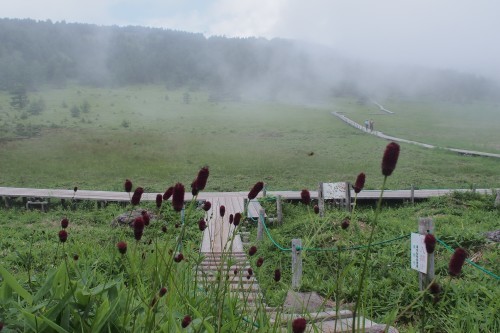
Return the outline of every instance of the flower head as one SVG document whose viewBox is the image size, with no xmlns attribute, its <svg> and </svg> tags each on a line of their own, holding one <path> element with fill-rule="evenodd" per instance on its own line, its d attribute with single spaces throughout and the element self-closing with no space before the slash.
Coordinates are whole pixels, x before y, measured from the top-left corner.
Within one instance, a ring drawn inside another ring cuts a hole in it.
<svg viewBox="0 0 500 333">
<path fill-rule="evenodd" d="M 184 199 L 185 189 L 183 184 L 179 183 L 178 183 L 174 186 L 173 190 L 172 201 L 172 205 L 174 209 L 176 212 L 180 212 L 183 208 L 184 203 Z"/>
<path fill-rule="evenodd" d="M 150 217 L 149 213 L 145 210 L 144 209 L 141 213 L 142 218 L 145 226 L 148 226 L 150 222 Z"/>
<path fill-rule="evenodd" d="M 207 212 L 208 211 L 211 209 L 211 202 L 209 201 L 205 201 L 202 207 L 203 210 Z"/>
<path fill-rule="evenodd" d="M 121 241 L 117 243 L 117 246 L 116 244 L 118 250 L 122 255 L 126 253 L 127 249 L 127 243 L 123 241 Z"/>
<path fill-rule="evenodd" d="M 167 289 L 166 287 L 162 287 L 159 292 L 159 296 L 161 297 L 165 295 L 167 293 Z"/>
<path fill-rule="evenodd" d="M 396 143 L 392 142 L 387 145 L 383 156 L 382 165 L 382 174 L 385 176 L 390 176 L 394 170 L 396 166 L 398 159 L 400 150 L 400 146 Z"/>
<path fill-rule="evenodd" d="M 256 262 L 256 266 L 259 267 L 261 267 L 264 261 L 265 260 L 261 257 L 259 257 Z"/>
<path fill-rule="evenodd" d="M 58 234 L 60 242 L 64 243 L 65 242 L 66 242 L 68 235 L 67 231 L 63 229 L 64 230 L 60 230 Z"/>
<path fill-rule="evenodd" d="M 199 189 L 197 184 L 197 180 L 195 178 L 191 184 L 191 192 L 193 196 L 195 196 L 199 193 Z"/>
<path fill-rule="evenodd" d="M 253 187 L 248 194 L 248 199 L 251 200 L 256 198 L 259 192 L 263 189 L 264 185 L 264 183 L 262 182 L 257 182 Z"/>
<path fill-rule="evenodd" d="M 78 261 L 79 259 L 79 255 L 78 254 L 74 254 L 73 257 L 74 261 Z"/>
<path fill-rule="evenodd" d="M 162 201 L 163 199 L 161 194 L 157 194 L 156 197 L 156 204 L 157 208 L 160 208 L 162 204 Z"/>
<path fill-rule="evenodd" d="M 249 253 L 250 256 L 253 256 L 257 251 L 257 247 L 255 246 L 251 246 L 248 253 Z"/>
<path fill-rule="evenodd" d="M 356 194 L 359 193 L 360 193 L 364 186 L 366 177 L 364 173 L 360 173 L 357 177 L 355 184 L 354 183 L 353 188 Z"/>
<path fill-rule="evenodd" d="M 206 185 L 209 174 L 209 170 L 208 166 L 204 166 L 206 167 L 201 168 L 196 179 L 196 184 L 199 191 L 204 190 L 204 189 Z"/>
<path fill-rule="evenodd" d="M 133 226 L 134 232 L 134 236 L 137 241 L 139 241 L 142 237 L 144 229 L 145 224 L 144 220 L 142 216 L 138 216 L 134 221 Z"/>
<path fill-rule="evenodd" d="M 318 205 L 315 205 L 313 208 L 315 214 L 319 214 L 319 212 L 320 210 Z"/>
<path fill-rule="evenodd" d="M 341 228 L 345 230 L 346 229 L 349 227 L 350 223 L 350 222 L 349 218 L 345 218 L 342 222 L 341 224 Z"/>
<path fill-rule="evenodd" d="M 436 238 L 431 234 L 426 234 L 425 239 L 424 237 L 424 242 L 427 253 L 430 254 L 434 252 L 436 244 Z"/>
<path fill-rule="evenodd" d="M 174 256 L 174 261 L 177 263 L 181 262 L 184 258 L 183 254 L 180 252 Z"/>
<path fill-rule="evenodd" d="M 165 201 L 169 200 L 173 193 L 174 187 L 172 186 L 168 188 L 163 195 L 163 200 Z"/>
<path fill-rule="evenodd" d="M 223 205 L 222 204 L 219 208 L 219 213 L 221 217 L 224 217 L 225 213 L 225 206 Z"/>
<path fill-rule="evenodd" d="M 132 194 L 131 203 L 133 205 L 137 205 L 140 203 L 141 197 L 144 191 L 142 187 L 137 187 L 134 191 L 133 196 Z"/>
<path fill-rule="evenodd" d="M 295 333 L 301 333 L 305 332 L 307 322 L 306 321 L 304 318 L 300 317 L 301 318 L 296 318 L 292 323 L 292 332 Z"/>
<path fill-rule="evenodd" d="M 165 225 L 163 225 L 161 231 L 162 229 L 162 232 L 166 233 L 167 231 L 167 226 Z"/>
<path fill-rule="evenodd" d="M 449 264 L 449 274 L 452 276 L 456 276 L 460 275 L 462 267 L 464 263 L 467 256 L 467 252 L 462 248 L 457 248 L 451 258 Z"/>
<path fill-rule="evenodd" d="M 235 215 L 231 214 L 229 216 L 229 223 L 232 224 L 234 220 L 234 216 Z"/>
<path fill-rule="evenodd" d="M 124 186 L 125 192 L 130 193 L 132 189 L 132 182 L 128 179 L 126 179 L 124 183 Z"/>
<path fill-rule="evenodd" d="M 275 282 L 279 282 L 281 278 L 281 273 L 280 269 L 276 269 L 274 273 L 274 278 Z"/>
<path fill-rule="evenodd" d="M 241 213 L 239 212 L 237 213 L 235 213 L 233 222 L 235 226 L 238 226 L 241 220 Z"/>
<path fill-rule="evenodd" d="M 198 222 L 199 229 L 200 231 L 204 231 L 205 230 L 207 226 L 206 222 L 202 217 Z"/>
<path fill-rule="evenodd" d="M 73 192 L 77 192 L 78 188 L 78 187 L 75 186 L 73 190 L 75 191 Z"/>
<path fill-rule="evenodd" d="M 247 271 L 249 276 L 250 274 L 250 276 L 253 275 L 253 271 L 252 268 L 248 268 Z"/>
<path fill-rule="evenodd" d="M 192 318 L 188 315 L 186 315 L 183 319 L 181 323 L 182 328 L 185 328 L 190 325 L 190 324 L 192 320 Z"/>
<path fill-rule="evenodd" d="M 63 218 L 61 221 L 61 226 L 64 230 L 65 229 L 68 227 L 69 223 L 68 219 L 67 218 Z"/>
<path fill-rule="evenodd" d="M 301 192 L 301 202 L 306 205 L 309 205 L 311 201 L 310 193 L 309 192 L 307 189 L 303 189 Z"/>
</svg>

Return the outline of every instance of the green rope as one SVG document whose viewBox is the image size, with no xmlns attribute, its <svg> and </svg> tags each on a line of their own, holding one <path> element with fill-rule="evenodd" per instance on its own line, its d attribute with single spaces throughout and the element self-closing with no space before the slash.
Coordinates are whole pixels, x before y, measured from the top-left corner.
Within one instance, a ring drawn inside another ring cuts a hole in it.
<svg viewBox="0 0 500 333">
<path fill-rule="evenodd" d="M 500 280 L 500 276 L 497 275 L 492 272 L 487 270 L 468 259 L 466 259 L 466 262 L 476 268 L 489 275 L 498 280 Z M 438 238 L 435 239 L 449 251 L 453 253 L 454 251 L 455 250 L 443 241 Z"/>
<path fill-rule="evenodd" d="M 268 237 L 271 241 L 279 250 L 284 251 L 292 251 L 292 248 L 285 248 L 276 242 L 272 237 L 269 230 L 266 225 L 263 217 L 261 217 L 262 224 L 266 233 Z M 303 248 L 299 246 L 295 246 L 297 251 L 303 250 L 301 251 L 333 251 L 335 252 L 339 250 L 339 248 Z M 382 245 L 388 243 L 394 242 L 401 239 L 410 237 L 412 234 L 407 234 L 391 239 L 382 241 L 377 243 L 373 243 L 372 246 Z M 357 245 L 350 247 L 341 247 L 340 250 L 354 250 L 363 249 L 368 247 L 368 245 Z"/>
</svg>

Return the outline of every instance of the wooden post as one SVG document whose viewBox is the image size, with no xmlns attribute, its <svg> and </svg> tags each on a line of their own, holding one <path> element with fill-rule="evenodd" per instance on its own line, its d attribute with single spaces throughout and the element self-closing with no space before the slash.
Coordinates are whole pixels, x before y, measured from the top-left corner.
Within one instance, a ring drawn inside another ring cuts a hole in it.
<svg viewBox="0 0 500 333">
<path fill-rule="evenodd" d="M 323 192 L 323 183 L 320 182 L 319 184 L 318 193 L 318 201 L 319 213 L 320 217 L 324 217 L 325 203 Z"/>
<path fill-rule="evenodd" d="M 432 279 L 434 279 L 434 253 L 428 254 L 427 263 L 427 274 L 419 273 L 419 287 L 421 291 L 425 289 Z M 424 235 L 429 233 L 434 234 L 434 224 L 432 218 L 419 218 L 419 234 Z"/>
<path fill-rule="evenodd" d="M 346 182 L 345 185 L 345 200 L 346 210 L 349 212 L 351 212 L 352 207 L 351 206 L 351 195 L 350 190 L 351 184 L 348 182 Z"/>
<path fill-rule="evenodd" d="M 496 207 L 500 207 L 500 189 L 497 189 L 496 192 L 496 197 L 494 206 Z"/>
<path fill-rule="evenodd" d="M 414 204 L 414 193 L 415 189 L 413 183 L 411 186 L 411 203 Z"/>
<path fill-rule="evenodd" d="M 301 284 L 302 270 L 302 261 L 301 250 L 302 246 L 301 239 L 292 239 L 292 289 L 297 289 L 299 288 Z"/>
<path fill-rule="evenodd" d="M 282 200 L 281 195 L 277 195 L 276 199 L 277 211 L 277 222 L 280 226 L 282 224 L 283 220 L 282 204 Z"/>
<path fill-rule="evenodd" d="M 262 241 L 263 237 L 263 232 L 265 220 L 265 213 L 264 209 L 260 209 L 259 212 L 258 222 L 257 229 L 257 241 Z"/>
<path fill-rule="evenodd" d="M 264 182 L 263 191 L 262 189 L 263 197 L 266 197 L 267 194 L 266 185 Z"/>
<path fill-rule="evenodd" d="M 248 218 L 248 202 L 249 204 L 248 198 L 244 198 L 244 212 L 243 210 L 244 219 L 247 220 Z"/>
</svg>

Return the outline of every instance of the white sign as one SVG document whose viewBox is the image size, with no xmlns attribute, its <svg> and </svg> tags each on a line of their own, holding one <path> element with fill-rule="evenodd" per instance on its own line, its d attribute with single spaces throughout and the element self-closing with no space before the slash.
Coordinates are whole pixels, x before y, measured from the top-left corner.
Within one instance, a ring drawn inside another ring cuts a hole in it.
<svg viewBox="0 0 500 333">
<path fill-rule="evenodd" d="M 326 199 L 345 199 L 346 195 L 346 183 L 344 182 L 339 182 L 335 183 L 323 183 L 323 198 Z"/>
<path fill-rule="evenodd" d="M 424 242 L 425 236 L 417 233 L 411 233 L 411 268 L 416 270 L 422 273 L 427 273 L 427 257 L 428 257 Z"/>
</svg>

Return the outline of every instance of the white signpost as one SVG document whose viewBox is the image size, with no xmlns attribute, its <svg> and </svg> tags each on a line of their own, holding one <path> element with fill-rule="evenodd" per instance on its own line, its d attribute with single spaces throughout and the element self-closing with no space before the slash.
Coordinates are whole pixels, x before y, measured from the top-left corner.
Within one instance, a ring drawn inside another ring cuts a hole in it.
<svg viewBox="0 0 500 333">
<path fill-rule="evenodd" d="M 411 233 L 411 268 L 416 270 L 422 273 L 427 274 L 427 267 L 428 255 L 425 247 L 424 240 L 425 236 L 417 233 Z"/>
</svg>

